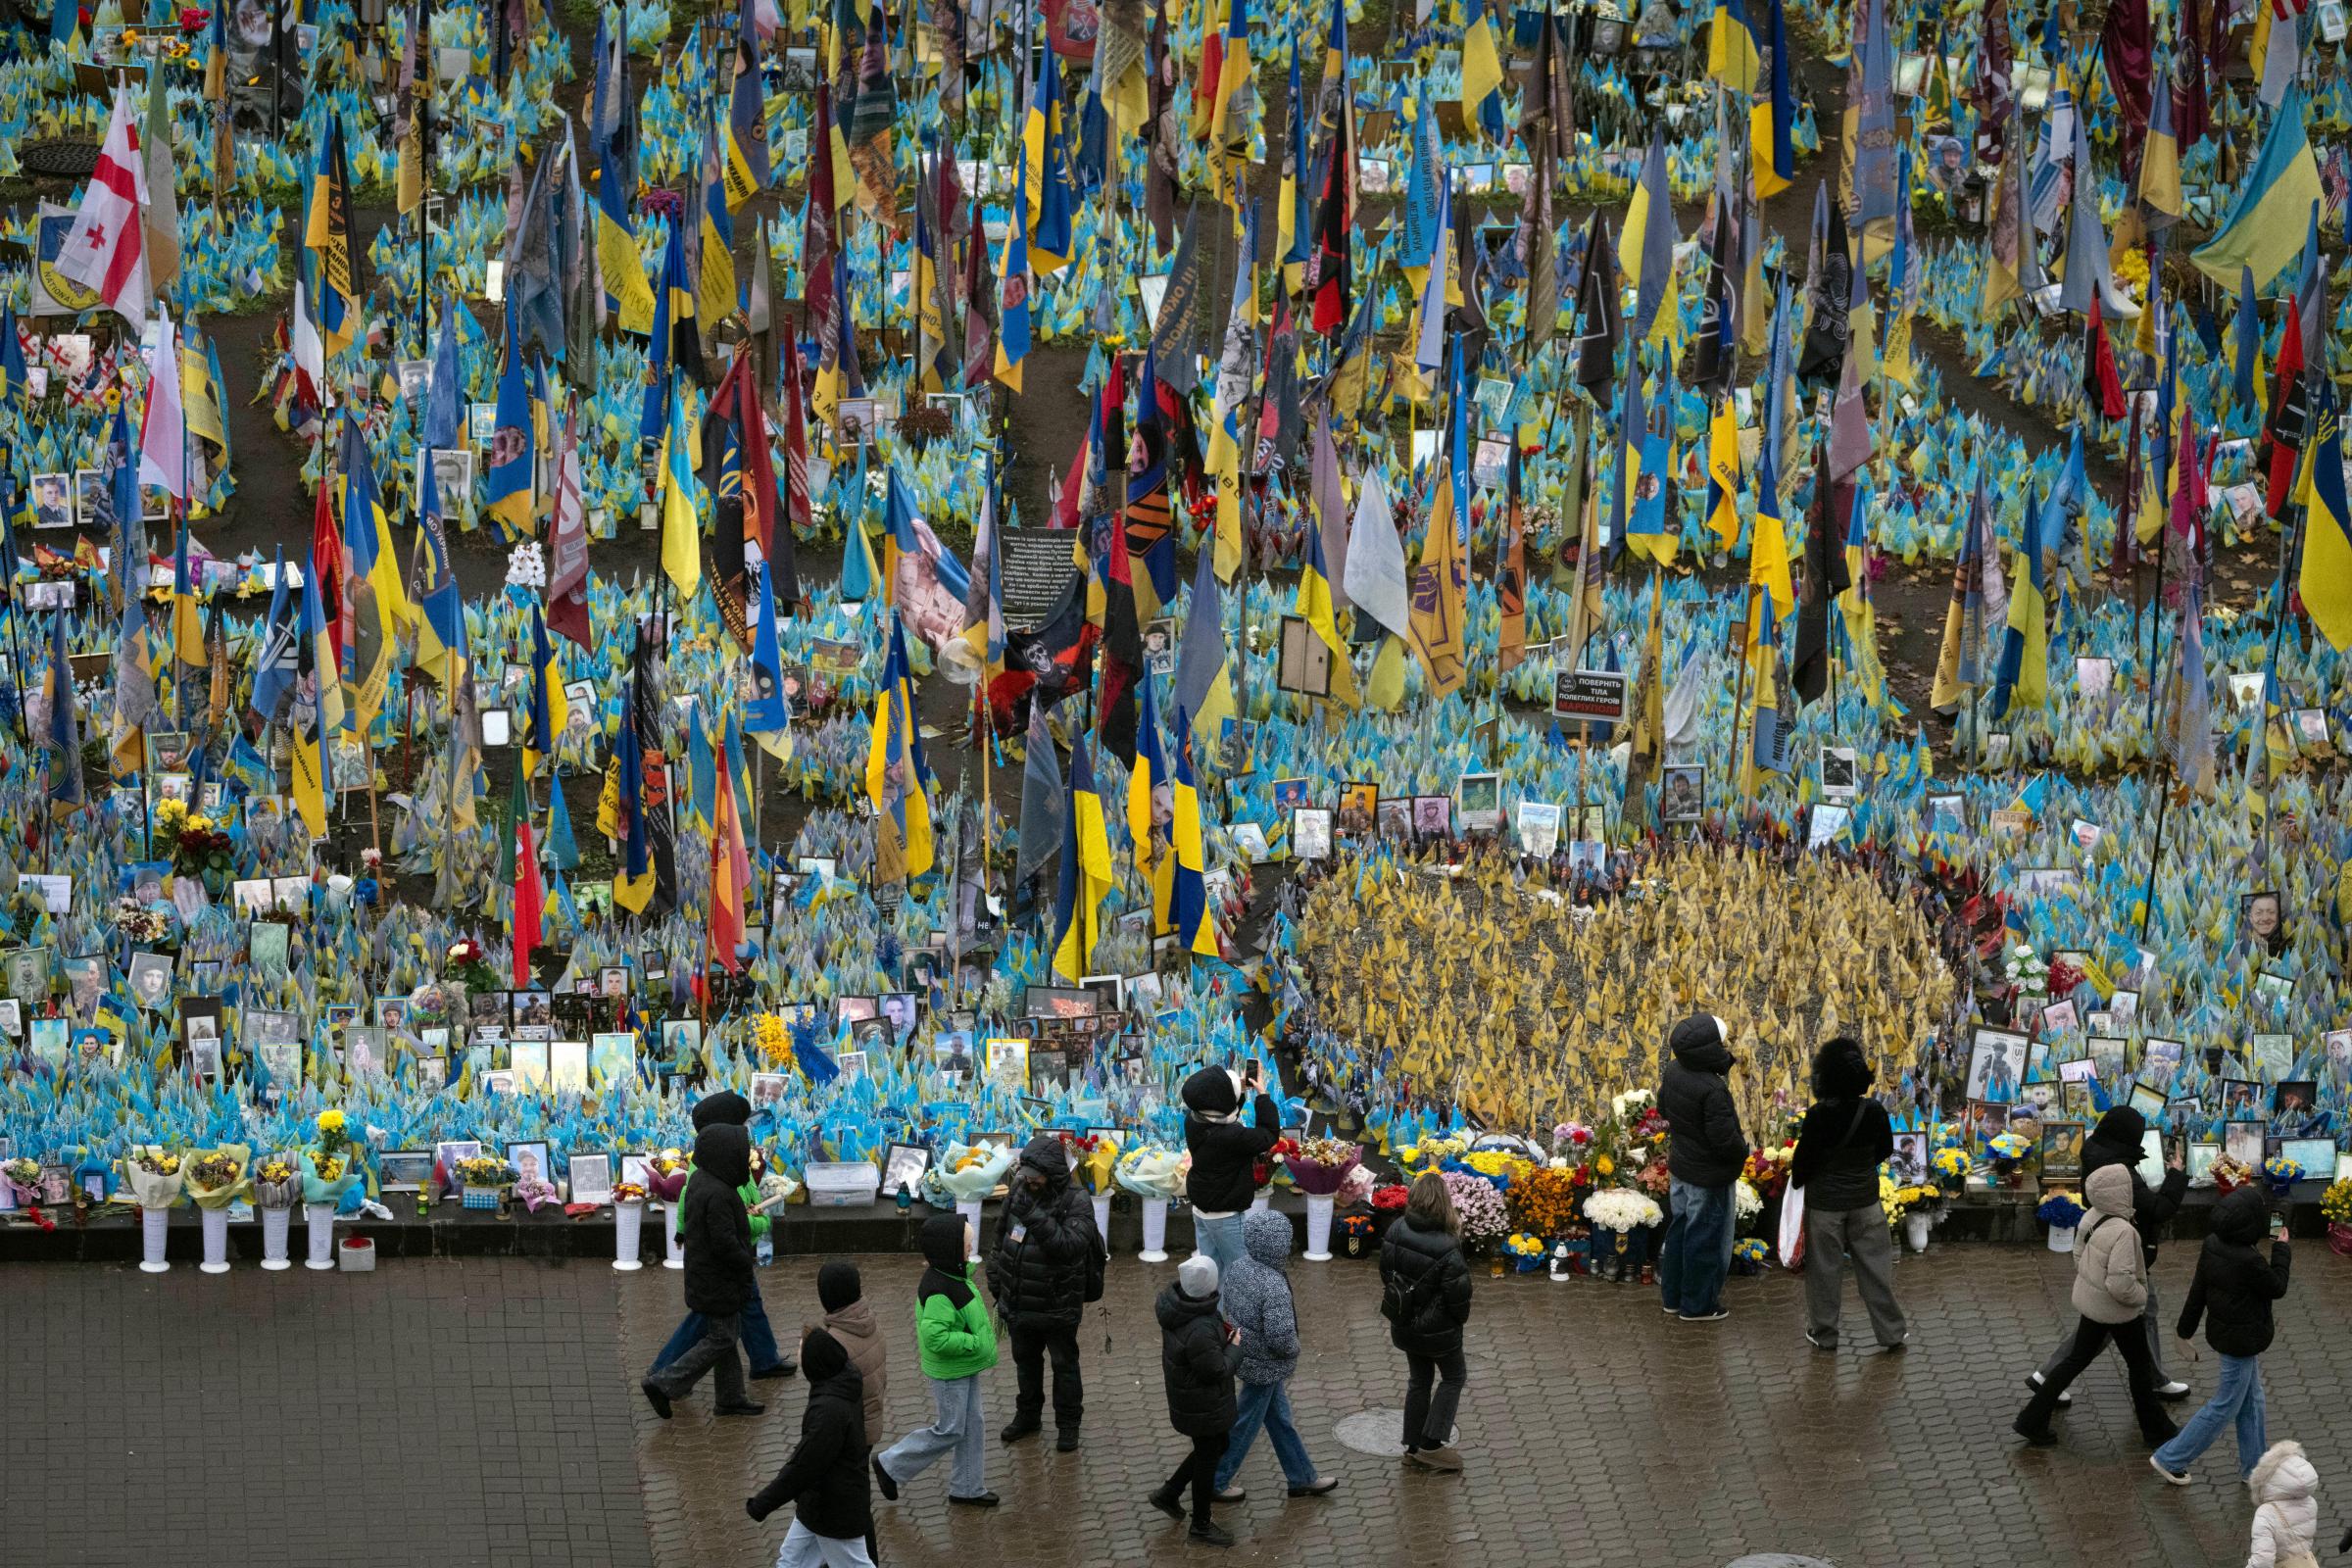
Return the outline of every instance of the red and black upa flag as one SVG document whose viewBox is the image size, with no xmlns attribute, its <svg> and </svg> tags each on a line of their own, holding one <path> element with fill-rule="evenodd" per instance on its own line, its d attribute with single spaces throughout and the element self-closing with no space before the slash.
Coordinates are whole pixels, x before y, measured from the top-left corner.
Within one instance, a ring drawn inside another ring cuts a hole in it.
<svg viewBox="0 0 2352 1568">
<path fill-rule="evenodd" d="M 2109 420 L 2120 417 L 2126 413 L 2127 406 L 2113 351 L 2104 326 L 2100 301 L 2094 288 L 2087 315 L 2083 381 L 2086 402 L 2093 411 Z"/>
<path fill-rule="evenodd" d="M 1140 618 L 1147 622 L 1162 614 L 1176 596 L 1176 541 L 1171 491 L 1172 405 L 1180 401 L 1156 379 L 1154 356 L 1148 347 L 1139 380 L 1136 435 L 1127 458 L 1125 525 L 1130 574 Z"/>
<path fill-rule="evenodd" d="M 1138 612 L 1124 514 L 1114 511 L 1104 571 L 1106 606 L 1098 715 L 1102 740 L 1131 769 L 1135 761 L 1137 719 L 1136 685 L 1145 673 L 1141 619 Z"/>
<path fill-rule="evenodd" d="M 1352 297 L 1352 267 L 1350 235 L 1353 220 L 1351 196 L 1354 165 L 1352 111 L 1341 115 L 1332 134 L 1313 223 L 1311 329 L 1328 337 L 1340 333 L 1348 318 Z"/>
<path fill-rule="evenodd" d="M 2273 518 L 2282 518 L 2292 499 L 2301 449 L 2310 423 L 2299 302 L 2290 295 L 2284 331 L 2275 367 L 2274 392 L 2265 423 L 2267 485 L 2266 510 Z"/>
</svg>

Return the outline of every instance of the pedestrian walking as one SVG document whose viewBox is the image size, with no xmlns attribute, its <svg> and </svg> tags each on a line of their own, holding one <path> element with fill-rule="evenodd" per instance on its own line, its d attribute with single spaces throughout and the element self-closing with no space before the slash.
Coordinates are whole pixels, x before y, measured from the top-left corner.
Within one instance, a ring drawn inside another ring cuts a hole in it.
<svg viewBox="0 0 2352 1568">
<path fill-rule="evenodd" d="M 2273 1305 L 2287 1290 L 2291 1254 L 2281 1216 L 2272 1215 L 2262 1195 L 2253 1187 L 2238 1187 L 2216 1203 L 2177 1331 L 2182 1340 L 2193 1339 L 2201 1319 L 2208 1343 L 2220 1359 L 2220 1376 L 2214 1395 L 2183 1425 L 2180 1434 L 2151 1456 L 2151 1465 L 2171 1484 L 2188 1485 L 2187 1467 L 2218 1438 L 2225 1427 L 2234 1423 L 2240 1478 L 2250 1478 L 2267 1446 L 2263 1386 L 2258 1359 L 2275 1338 Z M 2268 1227 L 2272 1245 L 2267 1261 L 2257 1249 Z"/>
<path fill-rule="evenodd" d="M 2318 1568 L 2315 1542 L 2318 1523 L 2316 1471 L 2298 1443 L 2283 1440 L 2264 1452 L 2248 1479 L 2249 1491 L 2256 1503 L 2245 1568 Z M 2348 1533 L 2338 1551 L 2352 1549 L 2352 1533 Z"/>
<path fill-rule="evenodd" d="M 776 1338 L 766 1314 L 755 1273 L 752 1287 L 740 1315 L 740 1344 L 751 1367 L 750 1378 L 760 1380 L 788 1376 L 795 1370 L 792 1358 L 780 1352 Z M 721 1091 L 700 1099 L 691 1113 L 697 1135 L 710 1124 L 728 1123 L 747 1128 L 753 1111 L 749 1101 L 733 1091 Z M 690 1310 L 655 1358 L 649 1374 L 663 1371 L 702 1336 L 703 1316 Z M 747 1207 L 750 1234 L 756 1252 L 759 1242 L 769 1234 L 770 1217 L 753 1210 L 759 1200 L 758 1187 L 747 1171 L 746 1181 L 738 1191 Z M 672 1216 L 672 1223 L 683 1228 L 682 1204 Z"/>
<path fill-rule="evenodd" d="M 747 1207 L 739 1190 L 749 1181 L 750 1144 L 747 1128 L 730 1122 L 711 1122 L 696 1135 L 694 1169 L 683 1194 L 684 1278 L 685 1304 L 704 1319 L 700 1336 L 674 1362 L 642 1380 L 641 1391 L 660 1417 L 669 1419 L 672 1400 L 684 1396 L 706 1373 L 715 1373 L 718 1416 L 759 1415 L 765 1406 L 749 1398 L 737 1347 L 745 1304 L 756 1298 L 755 1259 Z"/>
<path fill-rule="evenodd" d="M 1166 1483 L 1148 1496 L 1151 1505 L 1174 1519 L 1184 1520 L 1183 1494 L 1191 1488 L 1191 1541 L 1204 1545 L 1231 1546 L 1235 1537 L 1214 1523 L 1215 1473 L 1236 1419 L 1235 1372 L 1242 1355 L 1238 1332 L 1222 1319 L 1218 1295 L 1219 1269 L 1214 1259 L 1198 1251 L 1179 1265 L 1177 1280 L 1160 1293 L 1154 1311 L 1162 1332 L 1163 1379 L 1172 1428 L 1191 1440 L 1191 1451 Z"/>
<path fill-rule="evenodd" d="M 1880 1169 L 1892 1152 L 1892 1130 L 1886 1107 L 1869 1095 L 1873 1074 L 1858 1041 L 1840 1036 L 1824 1044 L 1815 1054 L 1811 1071 L 1815 1102 L 1806 1112 L 1790 1162 L 1789 1185 L 1802 1192 L 1804 1204 L 1807 1339 L 1818 1350 L 1833 1351 L 1838 1348 L 1844 1265 L 1850 1255 L 1857 1287 L 1879 1344 L 1887 1350 L 1900 1351 L 1909 1339 L 1904 1318 L 1894 1298 L 1892 1236 L 1879 1198 Z"/>
<path fill-rule="evenodd" d="M 1240 1215 L 1251 1205 L 1256 1190 L 1255 1165 L 1281 1137 L 1279 1105 L 1259 1085 L 1257 1064 L 1253 1060 L 1240 1077 L 1219 1066 L 1202 1067 L 1186 1080 L 1179 1094 L 1185 1107 L 1186 1144 L 1192 1159 L 1185 1194 L 1194 1211 L 1196 1250 L 1214 1258 L 1222 1272 L 1241 1257 Z M 1253 1095 L 1252 1125 L 1243 1125 L 1239 1117 L 1243 1095 Z"/>
<path fill-rule="evenodd" d="M 887 1347 L 869 1303 L 863 1298 L 861 1277 L 855 1263 L 833 1259 L 819 1269 L 815 1288 L 824 1318 L 818 1325 L 846 1349 L 860 1376 L 865 1439 L 870 1446 L 882 1437 L 887 1380 Z"/>
<path fill-rule="evenodd" d="M 1720 1299 L 1734 1246 L 1734 1190 L 1749 1152 L 1727 1083 L 1734 1064 L 1721 1019 L 1709 1014 L 1695 1014 L 1675 1025 L 1669 1037 L 1670 1055 L 1655 1102 L 1669 1125 L 1670 1214 L 1657 1269 L 1664 1311 L 1687 1322 L 1710 1322 L 1729 1317 Z"/>
<path fill-rule="evenodd" d="M 795 1505 L 795 1519 L 775 1558 L 778 1568 L 874 1568 L 869 1548 L 870 1505 L 866 1468 L 868 1448 L 862 1403 L 862 1380 L 846 1348 L 826 1330 L 813 1329 L 803 1338 L 800 1356 L 808 1380 L 808 1397 L 803 1413 L 800 1440 L 773 1480 L 745 1503 L 751 1519 L 761 1522 L 788 1500 Z"/>
<path fill-rule="evenodd" d="M 2163 1226 L 2176 1214 L 2187 1188 L 2185 1166 L 2177 1158 L 2168 1158 L 2160 1186 L 2151 1190 L 2136 1169 L 2144 1153 L 2145 1121 L 2141 1112 L 2129 1106 L 2116 1106 L 2105 1113 L 2083 1144 L 2082 1166 L 2085 1178 L 2110 1164 L 2124 1167 L 2131 1174 L 2132 1193 L 2132 1220 L 2140 1238 L 2149 1283 L 2147 1304 L 2142 1316 L 2142 1330 L 2161 1399 L 2181 1399 L 2190 1392 L 2187 1384 L 2172 1378 L 2166 1370 L 2153 1276 Z M 2039 1388 L 2067 1355 L 2073 1340 L 2064 1340 L 2028 1379 L 2029 1387 Z M 2059 1402 L 2072 1402 L 2070 1395 Z"/>
<path fill-rule="evenodd" d="M 1041 1431 L 1045 1397 L 1044 1363 L 1050 1353 L 1053 1365 L 1053 1402 L 1059 1452 L 1079 1448 L 1084 1400 L 1077 1334 L 1087 1302 L 1101 1298 L 1106 1253 L 1089 1199 L 1072 1185 L 1065 1147 L 1058 1137 L 1041 1135 L 1030 1140 L 1016 1165 L 987 1265 L 989 1283 L 1017 1372 L 1013 1420 L 1000 1433 L 1004 1444 L 1014 1444 Z"/>
<path fill-rule="evenodd" d="M 2127 1362 L 2132 1404 L 2144 1442 L 2154 1448 L 2172 1440 L 2178 1432 L 2158 1396 L 2154 1364 L 2139 1321 L 2146 1299 L 2146 1268 L 2138 1236 L 2132 1223 L 2132 1188 L 2130 1168 L 2111 1164 L 2089 1174 L 2083 1186 L 2091 1209 L 2078 1236 L 2072 1302 L 2081 1317 L 2072 1347 L 2013 1423 L 2013 1429 L 2037 1447 L 2056 1444 L 2049 1419 L 2062 1394 L 2111 1341 Z"/>
<path fill-rule="evenodd" d="M 933 1394 L 935 1421 L 908 1434 L 871 1462 L 875 1480 L 886 1500 L 897 1500 L 900 1483 L 914 1478 L 944 1455 L 953 1454 L 949 1495 L 951 1503 L 993 1508 L 1001 1498 L 985 1485 L 984 1414 L 979 1377 L 999 1359 L 996 1327 L 978 1292 L 966 1252 L 976 1239 L 959 1215 L 944 1214 L 926 1220 L 918 1237 L 928 1266 L 917 1284 L 917 1357 Z"/>
<path fill-rule="evenodd" d="M 1407 1461 L 1434 1471 L 1458 1472 L 1464 1462 L 1452 1439 L 1461 1392 L 1467 1375 L 1462 1334 L 1470 1312 L 1472 1291 L 1467 1263 L 1459 1240 L 1459 1220 L 1443 1175 L 1429 1170 L 1413 1181 L 1404 1211 L 1390 1225 L 1382 1241 L 1379 1263 L 1383 1291 L 1381 1312 L 1390 1322 L 1393 1345 L 1406 1355 L 1408 1377 L 1400 1439 Z"/>
<path fill-rule="evenodd" d="M 1232 1483 L 1261 1427 L 1266 1431 L 1293 1497 L 1322 1495 L 1334 1491 L 1339 1481 L 1318 1475 L 1294 1422 L 1287 1387 L 1300 1353 L 1295 1298 L 1286 1270 L 1294 1230 L 1287 1215 L 1251 1210 L 1241 1217 L 1245 1254 L 1223 1277 L 1219 1294 L 1222 1313 L 1235 1328 L 1241 1351 L 1235 1421 L 1216 1470 L 1214 1491 L 1219 1501 L 1242 1501 L 1247 1494 Z"/>
</svg>

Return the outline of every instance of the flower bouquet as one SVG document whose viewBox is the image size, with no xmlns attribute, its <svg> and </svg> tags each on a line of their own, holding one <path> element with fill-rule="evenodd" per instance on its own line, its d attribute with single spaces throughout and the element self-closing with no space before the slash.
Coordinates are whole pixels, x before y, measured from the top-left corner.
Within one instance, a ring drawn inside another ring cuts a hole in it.
<svg viewBox="0 0 2352 1568">
<path fill-rule="evenodd" d="M 1633 1236 L 1664 1221 L 1664 1211 L 1652 1198 L 1629 1188 L 1611 1188 L 1594 1193 L 1586 1200 L 1585 1214 L 1592 1229 L 1589 1242 L 1593 1276 L 1623 1283 L 1631 1272 L 1637 1273 L 1646 1264 L 1646 1246 L 1633 1250 Z"/>
<path fill-rule="evenodd" d="M 1737 1275 L 1751 1276 L 1762 1274 L 1769 1255 L 1769 1246 L 1761 1237 L 1747 1237 L 1735 1241 L 1731 1265 L 1732 1272 Z"/>
<path fill-rule="evenodd" d="M 152 907 L 126 896 L 115 902 L 109 918 L 117 934 L 130 948 L 147 947 L 164 942 L 171 934 L 172 918 L 159 908 Z"/>
<path fill-rule="evenodd" d="M 519 1172 L 501 1156 L 475 1155 L 458 1159 L 456 1167 L 463 1189 L 463 1207 L 474 1210 L 497 1210 L 503 1208 L 511 1189 L 519 1179 Z"/>
<path fill-rule="evenodd" d="M 1111 1199 L 1115 1184 L 1115 1168 L 1118 1152 L 1117 1139 L 1111 1135 L 1080 1135 L 1065 1132 L 1062 1136 L 1072 1177 L 1089 1195 L 1098 1234 L 1107 1247 Z"/>
<path fill-rule="evenodd" d="M 649 1162 L 649 1194 L 656 1202 L 674 1203 L 680 1199 L 692 1172 L 691 1161 L 678 1147 L 666 1147 L 655 1153 Z"/>
<path fill-rule="evenodd" d="M 1548 1249 L 1546 1242 L 1543 1238 L 1524 1232 L 1515 1232 L 1506 1237 L 1502 1245 L 1504 1255 L 1518 1273 L 1535 1273 L 1544 1266 Z"/>
<path fill-rule="evenodd" d="M 1452 1198 L 1460 1226 L 1460 1236 L 1465 1251 L 1474 1251 L 1499 1242 L 1509 1231 L 1508 1213 L 1502 1195 L 1491 1182 L 1473 1172 L 1446 1171 L 1443 1177 Z"/>
<path fill-rule="evenodd" d="M 2294 1182 L 2303 1178 L 2305 1171 L 2300 1163 L 2281 1154 L 2272 1156 L 2263 1163 L 2262 1171 L 2270 1185 L 2273 1195 L 2281 1198 L 2287 1197 Z"/>
<path fill-rule="evenodd" d="M 641 1269 L 641 1243 L 647 1189 L 639 1183 L 623 1181 L 613 1184 L 611 1197 L 615 1220 L 615 1255 L 613 1267 L 616 1271 L 635 1272 Z"/>
<path fill-rule="evenodd" d="M 289 1152 L 279 1152 L 264 1157 L 252 1170 L 252 1187 L 255 1204 L 260 1213 L 264 1239 L 263 1269 L 274 1272 L 291 1267 L 286 1254 L 292 1207 L 303 1191 L 304 1172 L 298 1158 Z"/>
<path fill-rule="evenodd" d="M 1750 1226 L 1760 1220 L 1766 1206 L 1764 1197 L 1748 1179 L 1741 1177 L 1735 1182 L 1735 1226 L 1738 1233 L 1746 1234 Z"/>
<path fill-rule="evenodd" d="M 2063 1191 L 2046 1196 L 2035 1211 L 2035 1217 L 2049 1228 L 2051 1251 L 2070 1251 L 2073 1248 L 2076 1230 L 2086 1211 L 2085 1206 L 2073 1195 Z"/>
<path fill-rule="evenodd" d="M 1360 1166 L 1362 1152 L 1361 1147 L 1349 1139 L 1320 1138 L 1302 1141 L 1285 1160 L 1294 1188 L 1309 1197 L 1335 1197 L 1347 1179 Z"/>
<path fill-rule="evenodd" d="M 2327 1222 L 2329 1248 L 2339 1255 L 2352 1256 L 2352 1178 L 2340 1178 L 2330 1183 L 2321 1200 L 2321 1212 Z"/>
<path fill-rule="evenodd" d="M 2243 1162 L 2228 1154 L 2216 1159 L 2209 1172 L 2217 1192 L 2223 1196 L 2255 1179 L 2255 1170 Z"/>
<path fill-rule="evenodd" d="M 1409 1187 L 1399 1182 L 1374 1187 L 1369 1196 L 1370 1206 L 1377 1213 L 1392 1216 L 1402 1212 L 1409 1200 Z"/>
<path fill-rule="evenodd" d="M 1990 1138 L 1986 1147 L 1993 1172 L 2012 1188 L 2019 1185 L 2023 1178 L 2022 1161 L 2033 1146 L 2024 1136 L 2015 1132 L 2005 1132 Z"/>
<path fill-rule="evenodd" d="M 1743 1167 L 1742 1178 L 1754 1191 L 1761 1202 L 1768 1202 L 1782 1195 L 1788 1180 L 1789 1163 L 1793 1155 L 1793 1144 L 1776 1148 L 1759 1148 L 1751 1152 Z"/>
<path fill-rule="evenodd" d="M 1143 1204 L 1143 1246 L 1138 1260 L 1149 1262 L 1166 1261 L 1165 1233 L 1167 1205 L 1182 1189 L 1190 1168 L 1190 1156 L 1162 1145 L 1142 1144 L 1120 1155 L 1113 1176 L 1119 1187 L 1136 1195 Z"/>
<path fill-rule="evenodd" d="M 1957 1146 L 1947 1146 L 1936 1150 L 1930 1159 L 1931 1169 L 1943 1193 L 1957 1196 L 1964 1188 L 1971 1162 L 1965 1150 Z"/>
<path fill-rule="evenodd" d="M 472 991 L 492 991 L 502 989 L 504 983 L 498 974 L 487 965 L 482 945 L 469 939 L 452 945 L 446 952 L 442 972 L 445 979 L 454 980 Z"/>
<path fill-rule="evenodd" d="M 55 1230 L 55 1222 L 44 1212 L 39 1185 L 40 1169 L 38 1161 L 28 1156 L 19 1156 L 0 1163 L 0 1188 L 12 1200 L 12 1206 L 22 1206 L 38 1229 L 46 1232 Z"/>
<path fill-rule="evenodd" d="M 180 1199 L 184 1183 L 183 1157 L 156 1145 L 133 1146 L 122 1166 L 126 1181 L 141 1211 L 143 1250 L 140 1271 L 157 1274 L 170 1268 L 166 1260 L 169 1209 Z"/>
<path fill-rule="evenodd" d="M 1558 1166 L 1544 1166 L 1535 1168 L 1511 1184 L 1504 1195 L 1510 1219 L 1521 1230 L 1545 1239 L 1559 1239 L 1575 1221 L 1580 1189 L 1571 1170 Z"/>
<path fill-rule="evenodd" d="M 1358 1212 L 1342 1216 L 1338 1222 L 1342 1249 L 1348 1257 L 1361 1256 L 1376 1245 L 1378 1234 L 1378 1223 L 1370 1212 Z"/>
<path fill-rule="evenodd" d="M 226 1221 L 230 1202 L 251 1197 L 252 1186 L 247 1174 L 251 1158 L 250 1146 L 228 1145 L 192 1153 L 184 1163 L 183 1172 L 187 1193 L 199 1209 L 204 1254 L 200 1271 L 211 1274 L 226 1273 Z"/>
<path fill-rule="evenodd" d="M 528 1212 L 534 1212 L 544 1204 L 561 1201 L 561 1194 L 555 1183 L 542 1176 L 515 1182 L 513 1194 L 514 1198 L 523 1202 Z"/>
</svg>

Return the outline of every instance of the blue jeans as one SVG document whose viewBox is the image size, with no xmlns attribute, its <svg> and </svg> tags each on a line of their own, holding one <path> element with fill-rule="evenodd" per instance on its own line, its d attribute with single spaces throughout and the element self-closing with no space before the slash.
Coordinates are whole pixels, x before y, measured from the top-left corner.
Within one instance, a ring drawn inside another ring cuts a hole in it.
<svg viewBox="0 0 2352 1568">
<path fill-rule="evenodd" d="M 984 1415 L 978 1374 L 952 1380 L 926 1378 L 934 1397 L 935 1420 L 932 1425 L 912 1430 L 879 1456 L 879 1465 L 899 1483 L 909 1481 L 944 1455 L 951 1455 L 950 1496 L 977 1497 L 986 1494 Z"/>
<path fill-rule="evenodd" d="M 1675 1176 L 1670 1183 L 1670 1217 L 1660 1252 L 1658 1271 L 1664 1308 L 1686 1316 L 1704 1316 L 1719 1309 L 1721 1289 L 1728 1272 L 1733 1241 L 1733 1186 L 1699 1187 Z"/>
<path fill-rule="evenodd" d="M 1245 1254 L 1242 1233 L 1242 1213 L 1238 1212 L 1218 1218 L 1206 1219 L 1195 1214 L 1195 1251 L 1206 1254 L 1217 1263 L 1221 1282 L 1225 1272 Z"/>
<path fill-rule="evenodd" d="M 2220 1435 L 2225 1426 L 2234 1421 L 2241 1480 L 2250 1475 L 2267 1446 L 2264 1393 L 2257 1357 L 2221 1355 L 2221 1380 L 2211 1398 L 2154 1455 L 2157 1462 L 2173 1472 L 2184 1471 Z"/>
<path fill-rule="evenodd" d="M 777 1366 L 782 1357 L 756 1285 L 739 1317 L 741 1345 L 754 1374 L 763 1373 Z M 701 1337 L 705 1320 L 703 1314 L 690 1311 L 659 1353 L 650 1370 L 653 1374 L 663 1370 Z"/>
<path fill-rule="evenodd" d="M 1240 1382 L 1237 1387 L 1237 1413 L 1225 1452 L 1216 1469 L 1213 1491 L 1223 1493 L 1229 1486 L 1263 1425 L 1290 1486 L 1305 1486 L 1319 1478 L 1294 1423 L 1285 1383 L 1257 1384 Z"/>
</svg>

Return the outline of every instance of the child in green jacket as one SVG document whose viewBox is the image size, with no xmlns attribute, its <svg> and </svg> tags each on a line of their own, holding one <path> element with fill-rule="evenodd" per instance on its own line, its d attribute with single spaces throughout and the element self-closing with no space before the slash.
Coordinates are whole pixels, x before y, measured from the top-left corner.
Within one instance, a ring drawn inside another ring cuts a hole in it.
<svg viewBox="0 0 2352 1568">
<path fill-rule="evenodd" d="M 920 1367 L 934 1394 L 935 1423 L 912 1432 L 872 1461 L 877 1484 L 885 1499 L 896 1500 L 900 1482 L 912 1479 L 945 1454 L 953 1453 L 949 1501 L 990 1508 L 1000 1499 L 984 1483 L 984 1415 L 979 1376 L 998 1362 L 997 1331 L 988 1306 L 975 1287 L 973 1266 L 968 1260 L 974 1240 L 959 1215 L 939 1215 L 926 1221 L 919 1238 L 928 1265 L 917 1288 L 917 1338 Z"/>
</svg>

